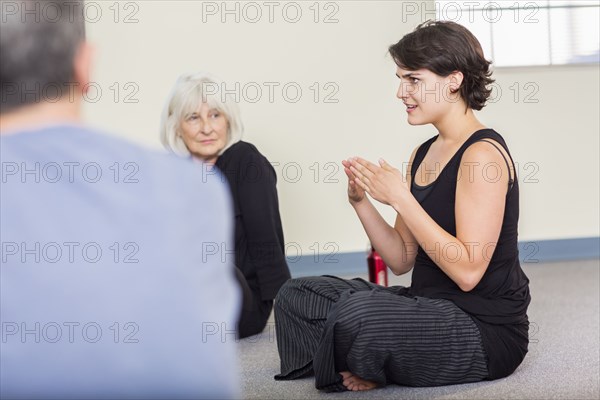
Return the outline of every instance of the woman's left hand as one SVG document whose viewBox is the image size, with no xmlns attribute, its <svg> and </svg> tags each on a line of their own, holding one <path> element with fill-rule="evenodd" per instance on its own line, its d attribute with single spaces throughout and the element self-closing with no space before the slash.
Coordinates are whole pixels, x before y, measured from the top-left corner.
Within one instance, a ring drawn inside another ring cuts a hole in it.
<svg viewBox="0 0 600 400">
<path fill-rule="evenodd" d="M 382 159 L 379 160 L 379 166 L 359 157 L 353 157 L 348 160 L 351 164 L 350 169 L 356 178 L 355 182 L 360 186 L 374 199 L 384 204 L 393 206 L 401 202 L 406 195 L 410 193 L 407 183 L 400 170 L 395 168 Z"/>
</svg>

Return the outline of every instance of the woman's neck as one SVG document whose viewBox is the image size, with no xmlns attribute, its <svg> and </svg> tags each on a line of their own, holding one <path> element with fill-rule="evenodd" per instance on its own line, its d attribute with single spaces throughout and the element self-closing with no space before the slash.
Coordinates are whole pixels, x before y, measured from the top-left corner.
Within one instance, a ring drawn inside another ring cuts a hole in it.
<svg viewBox="0 0 600 400">
<path fill-rule="evenodd" d="M 196 156 L 193 155 L 192 157 L 193 161 L 200 163 L 206 163 L 204 164 L 214 165 L 216 162 L 218 158 L 218 157 L 207 158 L 203 158 Z"/>
<path fill-rule="evenodd" d="M 439 135 L 438 141 L 439 140 L 445 145 L 449 145 L 462 144 L 473 132 L 486 128 L 475 116 L 472 109 L 469 108 L 466 113 L 459 108 L 454 108 L 452 112 L 447 114 L 444 119 L 433 124 L 438 131 Z"/>
</svg>

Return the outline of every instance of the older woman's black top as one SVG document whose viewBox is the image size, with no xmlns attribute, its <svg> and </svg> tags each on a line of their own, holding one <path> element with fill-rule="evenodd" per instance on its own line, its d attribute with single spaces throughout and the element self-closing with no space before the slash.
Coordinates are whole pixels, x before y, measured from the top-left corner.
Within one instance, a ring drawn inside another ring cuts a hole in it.
<svg viewBox="0 0 600 400">
<path fill-rule="evenodd" d="M 232 195 L 235 214 L 235 254 L 236 266 L 241 270 L 253 291 L 258 292 L 262 300 L 270 300 L 275 298 L 280 287 L 291 277 L 285 257 L 285 245 L 280 216 L 276 186 L 277 177 L 274 169 L 267 159 L 252 144 L 240 141 L 228 148 L 217 160 L 216 165 L 224 174 L 228 180 Z"/>
<path fill-rule="evenodd" d="M 452 301 L 460 308 L 473 317 L 481 332 L 484 347 L 488 356 L 489 379 L 494 379 L 506 376 L 513 372 L 522 361 L 528 349 L 528 324 L 527 309 L 530 302 L 529 281 L 521 268 L 518 256 L 517 235 L 517 226 L 519 215 L 519 188 L 516 175 L 514 182 L 510 182 L 505 202 L 505 210 L 501 229 L 495 250 L 492 243 L 468 243 L 472 251 L 484 252 L 491 255 L 489 264 L 482 278 L 473 290 L 464 292 L 445 274 L 429 256 L 433 251 L 419 247 L 412 275 L 411 294 L 418 296 L 447 299 Z M 470 145 L 483 139 L 494 139 L 510 154 L 503 138 L 492 129 L 482 129 L 472 134 L 450 160 L 432 184 L 424 187 L 416 186 L 412 180 L 411 191 L 426 212 L 446 231 L 456 237 L 455 204 L 455 196 L 458 176 L 462 155 Z M 437 136 L 423 143 L 417 151 L 411 169 L 413 178 L 419 166 Z M 441 250 L 448 257 L 456 257 L 456 249 Z M 479 166 L 474 173 L 482 173 L 484 166 Z M 488 174 L 493 177 L 496 170 L 490 168 Z M 465 176 L 459 179 L 469 179 Z"/>
</svg>

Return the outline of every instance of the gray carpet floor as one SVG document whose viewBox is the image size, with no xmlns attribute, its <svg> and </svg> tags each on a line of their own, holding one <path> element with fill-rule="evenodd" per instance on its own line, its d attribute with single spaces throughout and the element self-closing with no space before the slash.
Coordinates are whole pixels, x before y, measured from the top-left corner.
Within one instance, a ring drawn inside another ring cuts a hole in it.
<svg viewBox="0 0 600 400">
<path fill-rule="evenodd" d="M 314 388 L 314 378 L 308 377 L 293 381 L 274 381 L 273 376 L 279 372 L 279 364 L 273 315 L 264 331 L 260 334 L 241 340 L 239 344 L 243 395 L 247 399 L 332 399 L 336 398 L 355 399 L 600 399 L 600 338 L 600 260 L 585 260 L 572 262 L 523 264 L 523 268 L 529 277 L 532 300 L 528 313 L 531 324 L 529 352 L 520 367 L 510 376 L 500 380 L 440 387 L 416 388 L 391 385 L 366 392 L 323 393 Z M 390 285 L 410 285 L 410 277 L 398 277 L 391 275 Z"/>
</svg>

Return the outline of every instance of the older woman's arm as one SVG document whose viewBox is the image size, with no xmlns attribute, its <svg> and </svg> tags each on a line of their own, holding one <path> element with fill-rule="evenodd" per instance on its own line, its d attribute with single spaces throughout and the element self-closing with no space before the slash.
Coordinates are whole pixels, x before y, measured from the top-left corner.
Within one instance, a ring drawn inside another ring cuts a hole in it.
<svg viewBox="0 0 600 400">
<path fill-rule="evenodd" d="M 243 157 L 240 164 L 238 187 L 239 205 L 242 216 L 242 222 L 247 242 L 249 260 L 254 264 L 262 300 L 269 300 L 274 298 L 282 284 L 291 277 L 285 257 L 285 245 L 280 215 L 276 185 L 277 179 L 275 170 L 265 157 L 255 151 L 249 151 Z"/>
</svg>

